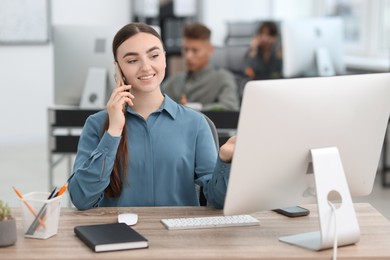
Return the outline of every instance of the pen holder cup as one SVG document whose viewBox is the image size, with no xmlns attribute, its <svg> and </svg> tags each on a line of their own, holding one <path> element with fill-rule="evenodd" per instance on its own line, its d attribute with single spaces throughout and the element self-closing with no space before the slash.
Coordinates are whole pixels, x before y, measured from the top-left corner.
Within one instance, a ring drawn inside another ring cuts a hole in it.
<svg viewBox="0 0 390 260">
<path fill-rule="evenodd" d="M 60 211 L 60 204 L 62 196 L 59 196 L 51 199 L 47 199 L 50 194 L 45 192 L 32 192 L 24 195 L 20 201 L 22 212 L 22 216 L 24 231 L 24 236 L 30 238 L 45 239 L 49 238 L 54 235 L 57 234 L 59 221 Z"/>
</svg>

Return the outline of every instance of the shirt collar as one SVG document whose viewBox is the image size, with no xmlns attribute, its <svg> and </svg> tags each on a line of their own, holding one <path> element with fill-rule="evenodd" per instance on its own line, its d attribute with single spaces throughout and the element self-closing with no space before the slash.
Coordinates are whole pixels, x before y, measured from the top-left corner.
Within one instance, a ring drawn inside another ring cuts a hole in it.
<svg viewBox="0 0 390 260">
<path fill-rule="evenodd" d="M 166 111 L 174 120 L 176 117 L 176 116 L 178 108 L 179 105 L 175 102 L 167 95 L 164 94 L 164 99 L 162 105 L 154 112 L 159 112 Z M 139 115 L 129 106 L 127 106 L 127 112 L 128 112 L 134 115 Z"/>
<path fill-rule="evenodd" d="M 176 117 L 176 116 L 178 108 L 179 105 L 175 102 L 167 95 L 164 94 L 164 99 L 163 103 L 158 111 L 160 111 L 165 110 L 174 120 Z"/>
</svg>

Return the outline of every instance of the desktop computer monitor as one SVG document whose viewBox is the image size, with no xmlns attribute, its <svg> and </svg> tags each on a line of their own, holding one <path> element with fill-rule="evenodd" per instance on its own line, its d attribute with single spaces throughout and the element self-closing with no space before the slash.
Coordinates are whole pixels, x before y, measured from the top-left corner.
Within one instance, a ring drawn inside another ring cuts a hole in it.
<svg viewBox="0 0 390 260">
<path fill-rule="evenodd" d="M 89 107 L 100 107 L 105 105 L 107 90 L 111 89 L 116 86 L 114 78 L 114 60 L 112 52 L 112 41 L 115 34 L 120 28 L 116 26 L 78 25 L 56 25 L 52 27 L 53 37 L 54 61 L 54 105 L 82 106 L 82 101 L 86 101 Z"/>
<path fill-rule="evenodd" d="M 281 24 L 281 34 L 283 50 L 283 74 L 284 78 L 312 76 L 332 76 L 345 74 L 344 51 L 343 31 L 344 31 L 342 19 L 337 17 L 327 17 L 325 18 L 312 18 L 308 19 L 283 21 Z"/>
<path fill-rule="evenodd" d="M 334 147 L 338 150 L 351 196 L 364 196 L 370 194 L 374 183 L 390 112 L 390 73 L 290 79 L 254 81 L 248 82 L 245 88 L 238 126 L 236 142 L 224 208 L 225 215 L 253 213 L 259 211 L 317 202 L 313 187 L 313 177 L 316 173 L 310 175 L 311 149 Z"/>
</svg>

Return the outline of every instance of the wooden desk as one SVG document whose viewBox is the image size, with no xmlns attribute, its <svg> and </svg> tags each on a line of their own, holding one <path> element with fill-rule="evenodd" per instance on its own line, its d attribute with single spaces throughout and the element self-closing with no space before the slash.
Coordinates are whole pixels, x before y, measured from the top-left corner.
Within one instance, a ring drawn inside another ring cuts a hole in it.
<svg viewBox="0 0 390 260">
<path fill-rule="evenodd" d="M 23 236 L 20 209 L 14 208 L 12 213 L 16 216 L 18 229 L 18 240 L 15 246 L 0 248 L 0 259 L 237 259 L 241 258 L 264 259 L 331 259 L 332 250 L 327 250 L 316 252 L 289 245 L 278 241 L 279 236 L 316 230 L 318 225 L 316 209 L 313 205 L 305 206 L 312 211 L 310 216 L 291 219 L 270 211 L 260 212 L 252 215 L 261 220 L 261 225 L 256 227 L 237 227 L 213 229 L 173 231 L 166 230 L 160 223 L 161 218 L 193 216 L 221 215 L 222 211 L 204 207 L 118 208 L 101 208 L 85 211 L 80 211 L 68 208 L 62 208 L 59 229 L 57 235 L 47 240 L 28 239 Z M 149 240 L 149 248 L 133 250 L 98 253 L 94 253 L 75 236 L 73 230 L 74 226 L 86 224 L 110 223 L 116 221 L 117 214 L 124 212 L 134 212 L 139 214 L 139 223 L 133 227 Z M 361 229 L 361 240 L 355 245 L 338 248 L 338 259 L 390 259 L 390 222 L 370 205 L 365 203 L 355 205 L 356 210 Z"/>
</svg>

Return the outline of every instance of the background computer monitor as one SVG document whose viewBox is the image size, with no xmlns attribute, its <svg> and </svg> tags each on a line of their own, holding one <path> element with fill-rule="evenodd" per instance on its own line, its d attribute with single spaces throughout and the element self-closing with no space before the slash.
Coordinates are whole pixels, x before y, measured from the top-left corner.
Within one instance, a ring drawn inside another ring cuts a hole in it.
<svg viewBox="0 0 390 260">
<path fill-rule="evenodd" d="M 344 31 L 342 19 L 337 17 L 327 17 L 323 18 L 315 18 L 285 21 L 281 22 L 281 32 L 283 51 L 283 76 L 286 78 L 308 76 L 329 76 L 345 74 L 344 51 L 343 31 Z M 317 62 L 321 63 L 321 67 L 317 66 Z"/>
<path fill-rule="evenodd" d="M 88 73 L 91 68 L 105 69 L 106 73 L 105 83 L 103 82 L 105 90 L 109 89 L 115 86 L 113 57 L 112 50 L 112 41 L 115 33 L 121 28 L 117 26 L 73 25 L 56 25 L 52 27 L 53 37 L 54 61 L 54 101 L 55 105 L 62 105 L 79 106 L 83 93 L 87 79 Z M 96 94 L 102 95 L 102 90 L 97 89 L 101 82 L 97 82 L 95 90 L 100 92 Z"/>
<path fill-rule="evenodd" d="M 364 196 L 371 192 L 376 174 L 390 112 L 390 73 L 361 75 L 254 81 L 248 82 L 245 88 L 238 126 L 236 143 L 223 213 L 228 215 L 248 213 L 316 202 L 316 196 L 307 196 L 313 185 L 313 174 L 307 174 L 310 160 L 310 150 L 315 148 L 338 147 L 351 196 Z"/>
</svg>

